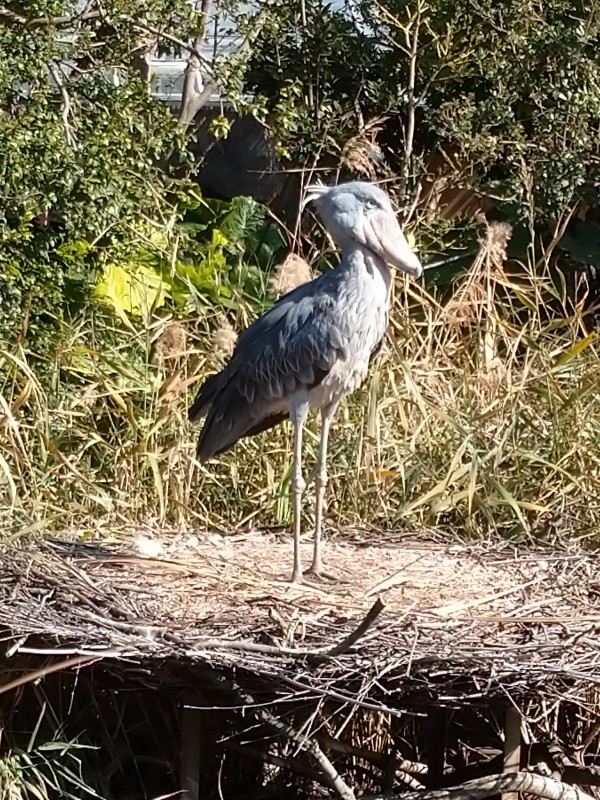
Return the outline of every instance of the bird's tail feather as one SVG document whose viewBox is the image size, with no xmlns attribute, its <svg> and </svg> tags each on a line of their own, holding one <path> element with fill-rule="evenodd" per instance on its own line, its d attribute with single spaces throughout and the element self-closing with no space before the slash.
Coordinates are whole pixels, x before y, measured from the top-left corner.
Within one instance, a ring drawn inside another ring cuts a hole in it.
<svg viewBox="0 0 600 800">
<path fill-rule="evenodd" d="M 256 414 L 257 409 L 252 407 L 239 393 L 235 392 L 226 405 L 212 405 L 208 411 L 207 417 L 199 437 L 197 448 L 197 458 L 202 463 L 228 450 L 236 444 L 240 439 L 260 433 L 277 425 L 288 417 L 288 411 L 274 410 L 266 407 L 261 415 Z"/>
<path fill-rule="evenodd" d="M 218 390 L 219 386 L 219 374 L 215 374 L 210 377 L 203 383 L 198 392 L 194 401 L 188 410 L 188 419 L 192 422 L 199 420 L 207 414 Z"/>
</svg>

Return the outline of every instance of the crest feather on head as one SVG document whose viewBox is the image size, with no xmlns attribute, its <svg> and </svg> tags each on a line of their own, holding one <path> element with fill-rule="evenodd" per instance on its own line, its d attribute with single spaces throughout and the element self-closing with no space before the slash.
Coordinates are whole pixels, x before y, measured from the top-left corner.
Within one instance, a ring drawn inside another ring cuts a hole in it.
<svg viewBox="0 0 600 800">
<path fill-rule="evenodd" d="M 306 194 L 301 206 L 301 210 L 304 210 L 307 204 L 318 199 L 328 192 L 331 187 L 324 185 L 319 181 L 315 183 L 307 185 L 305 190 Z"/>
</svg>

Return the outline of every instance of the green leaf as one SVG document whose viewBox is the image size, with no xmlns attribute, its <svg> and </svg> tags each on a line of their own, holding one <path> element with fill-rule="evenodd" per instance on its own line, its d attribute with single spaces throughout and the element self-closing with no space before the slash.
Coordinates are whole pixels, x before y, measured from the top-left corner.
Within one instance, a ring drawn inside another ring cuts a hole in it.
<svg viewBox="0 0 600 800">
<path fill-rule="evenodd" d="M 152 310 L 164 305 L 167 294 L 164 283 L 160 275 L 154 270 L 143 265 L 132 266 L 128 265 L 122 266 L 114 263 L 107 266 L 101 279 L 94 292 L 94 297 L 98 300 L 111 306 L 115 312 L 124 322 L 128 327 L 132 327 L 127 315 L 141 316 L 147 318 Z"/>
<path fill-rule="evenodd" d="M 576 342 L 571 346 L 563 351 L 554 361 L 554 366 L 557 367 L 563 366 L 578 356 L 597 340 L 597 333 L 593 332 L 582 339 Z"/>
</svg>

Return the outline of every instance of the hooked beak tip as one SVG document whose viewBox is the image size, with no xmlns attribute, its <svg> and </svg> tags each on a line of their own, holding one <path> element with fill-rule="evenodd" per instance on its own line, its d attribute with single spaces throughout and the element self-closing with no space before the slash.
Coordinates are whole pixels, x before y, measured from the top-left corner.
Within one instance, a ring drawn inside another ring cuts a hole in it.
<svg viewBox="0 0 600 800">
<path fill-rule="evenodd" d="M 414 261 L 401 265 L 401 269 L 409 275 L 416 280 L 420 279 L 424 272 L 423 266 L 419 260 L 415 257 Z"/>
</svg>

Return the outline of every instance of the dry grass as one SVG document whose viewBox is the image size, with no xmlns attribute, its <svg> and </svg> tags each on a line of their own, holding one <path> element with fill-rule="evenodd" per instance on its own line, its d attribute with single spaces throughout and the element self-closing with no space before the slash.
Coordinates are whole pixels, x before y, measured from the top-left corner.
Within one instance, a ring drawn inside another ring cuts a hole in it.
<svg viewBox="0 0 600 800">
<path fill-rule="evenodd" d="M 594 575 L 598 552 L 586 553 L 579 547 L 514 547 L 494 541 L 459 546 L 449 541 L 400 536 L 394 547 L 387 536 L 370 548 L 328 543 L 327 562 L 347 582 L 336 585 L 292 585 L 287 581 L 291 543 L 263 533 L 233 537 L 202 537 L 194 543 L 174 531 L 169 537 L 157 530 L 154 541 L 164 549 L 156 557 L 139 556 L 131 546 L 51 541 L 32 546 L 2 548 L 3 578 L 0 584 L 0 622 L 15 678 L 3 681 L 4 695 L 51 672 L 89 665 L 101 658 L 125 676 L 159 687 L 172 670 L 194 666 L 197 686 L 216 669 L 250 689 L 259 675 L 280 698 L 331 700 L 345 717 L 359 706 L 394 716 L 431 707 L 432 699 L 462 708 L 509 697 L 517 704 L 532 701 L 553 705 L 557 697 L 583 705 L 599 671 L 600 645 L 596 635 L 600 606 Z"/>
<path fill-rule="evenodd" d="M 306 261 L 295 254 L 290 253 L 276 269 L 271 282 L 273 293 L 278 298 L 311 280 L 313 277 L 310 267 Z"/>
<path fill-rule="evenodd" d="M 20 630 L 17 618 L 37 619 L 36 629 L 47 632 L 54 624 L 37 612 L 36 590 L 44 583 L 44 576 L 67 586 L 64 603 L 71 603 L 73 590 L 86 597 L 92 585 L 94 595 L 119 599 L 118 607 L 135 606 L 137 615 L 159 625 L 166 623 L 188 627 L 192 620 L 215 621 L 206 639 L 220 626 L 224 638 L 236 638 L 240 628 L 263 632 L 266 597 L 283 612 L 292 610 L 306 628 L 331 613 L 345 621 L 362 619 L 379 596 L 385 603 L 384 620 L 425 619 L 467 619 L 484 625 L 503 617 L 525 617 L 531 609 L 571 614 L 569 585 L 578 596 L 587 592 L 580 579 L 586 557 L 591 564 L 593 556 L 580 555 L 577 565 L 579 589 L 572 578 L 557 587 L 557 569 L 571 569 L 572 554 L 556 551 L 550 559 L 547 549 L 529 549 L 516 556 L 508 546 L 501 548 L 489 542 L 458 544 L 445 538 L 371 533 L 368 547 L 356 547 L 363 532 L 327 541 L 324 556 L 328 570 L 339 579 L 334 583 L 308 579 L 304 584 L 291 584 L 292 536 L 258 531 L 225 536 L 214 533 L 202 536 L 155 530 L 135 537 L 133 545 L 122 536 L 122 542 L 71 544 L 57 541 L 23 553 L 4 554 L 5 583 L 0 592 L 4 607 L 0 621 Z M 17 604 L 11 600 L 14 582 L 19 574 L 31 576 L 31 598 Z M 308 535 L 302 546 L 305 564 L 309 562 L 311 547 Z M 78 621 L 89 620 L 87 603 Z M 589 607 L 580 616 L 596 615 L 596 608 Z M 58 602 L 57 618 L 65 611 Z"/>
<path fill-rule="evenodd" d="M 600 524 L 600 403 L 597 343 L 585 330 L 581 305 L 571 307 L 549 275 L 550 254 L 541 254 L 536 263 L 505 272 L 506 226 L 489 228 L 471 270 L 459 280 L 453 299 L 443 305 L 419 286 L 397 282 L 389 343 L 362 390 L 347 400 L 339 412 L 330 443 L 329 524 L 387 527 L 446 525 L 471 535 L 494 533 L 517 539 L 566 533 L 580 537 L 595 536 Z M 193 459 L 196 431 L 186 421 L 187 404 L 201 377 L 221 366 L 235 336 L 253 316 L 242 302 L 228 324 L 210 307 L 176 323 L 162 321 L 140 328 L 136 339 L 115 329 L 111 346 L 96 344 L 94 331 L 108 320 L 87 318 L 67 332 L 53 363 L 43 365 L 53 374 L 52 390 L 44 389 L 38 375 L 39 363 L 19 351 L 0 351 L 0 484 L 2 529 L 16 533 L 78 526 L 100 531 L 122 523 L 176 524 L 181 527 L 229 530 L 289 523 L 290 433 L 287 425 L 243 443 L 214 463 L 200 468 Z M 317 439 L 311 427 L 306 438 L 307 472 L 313 465 Z M 312 509 L 312 486 L 307 495 L 307 510 Z"/>
</svg>

